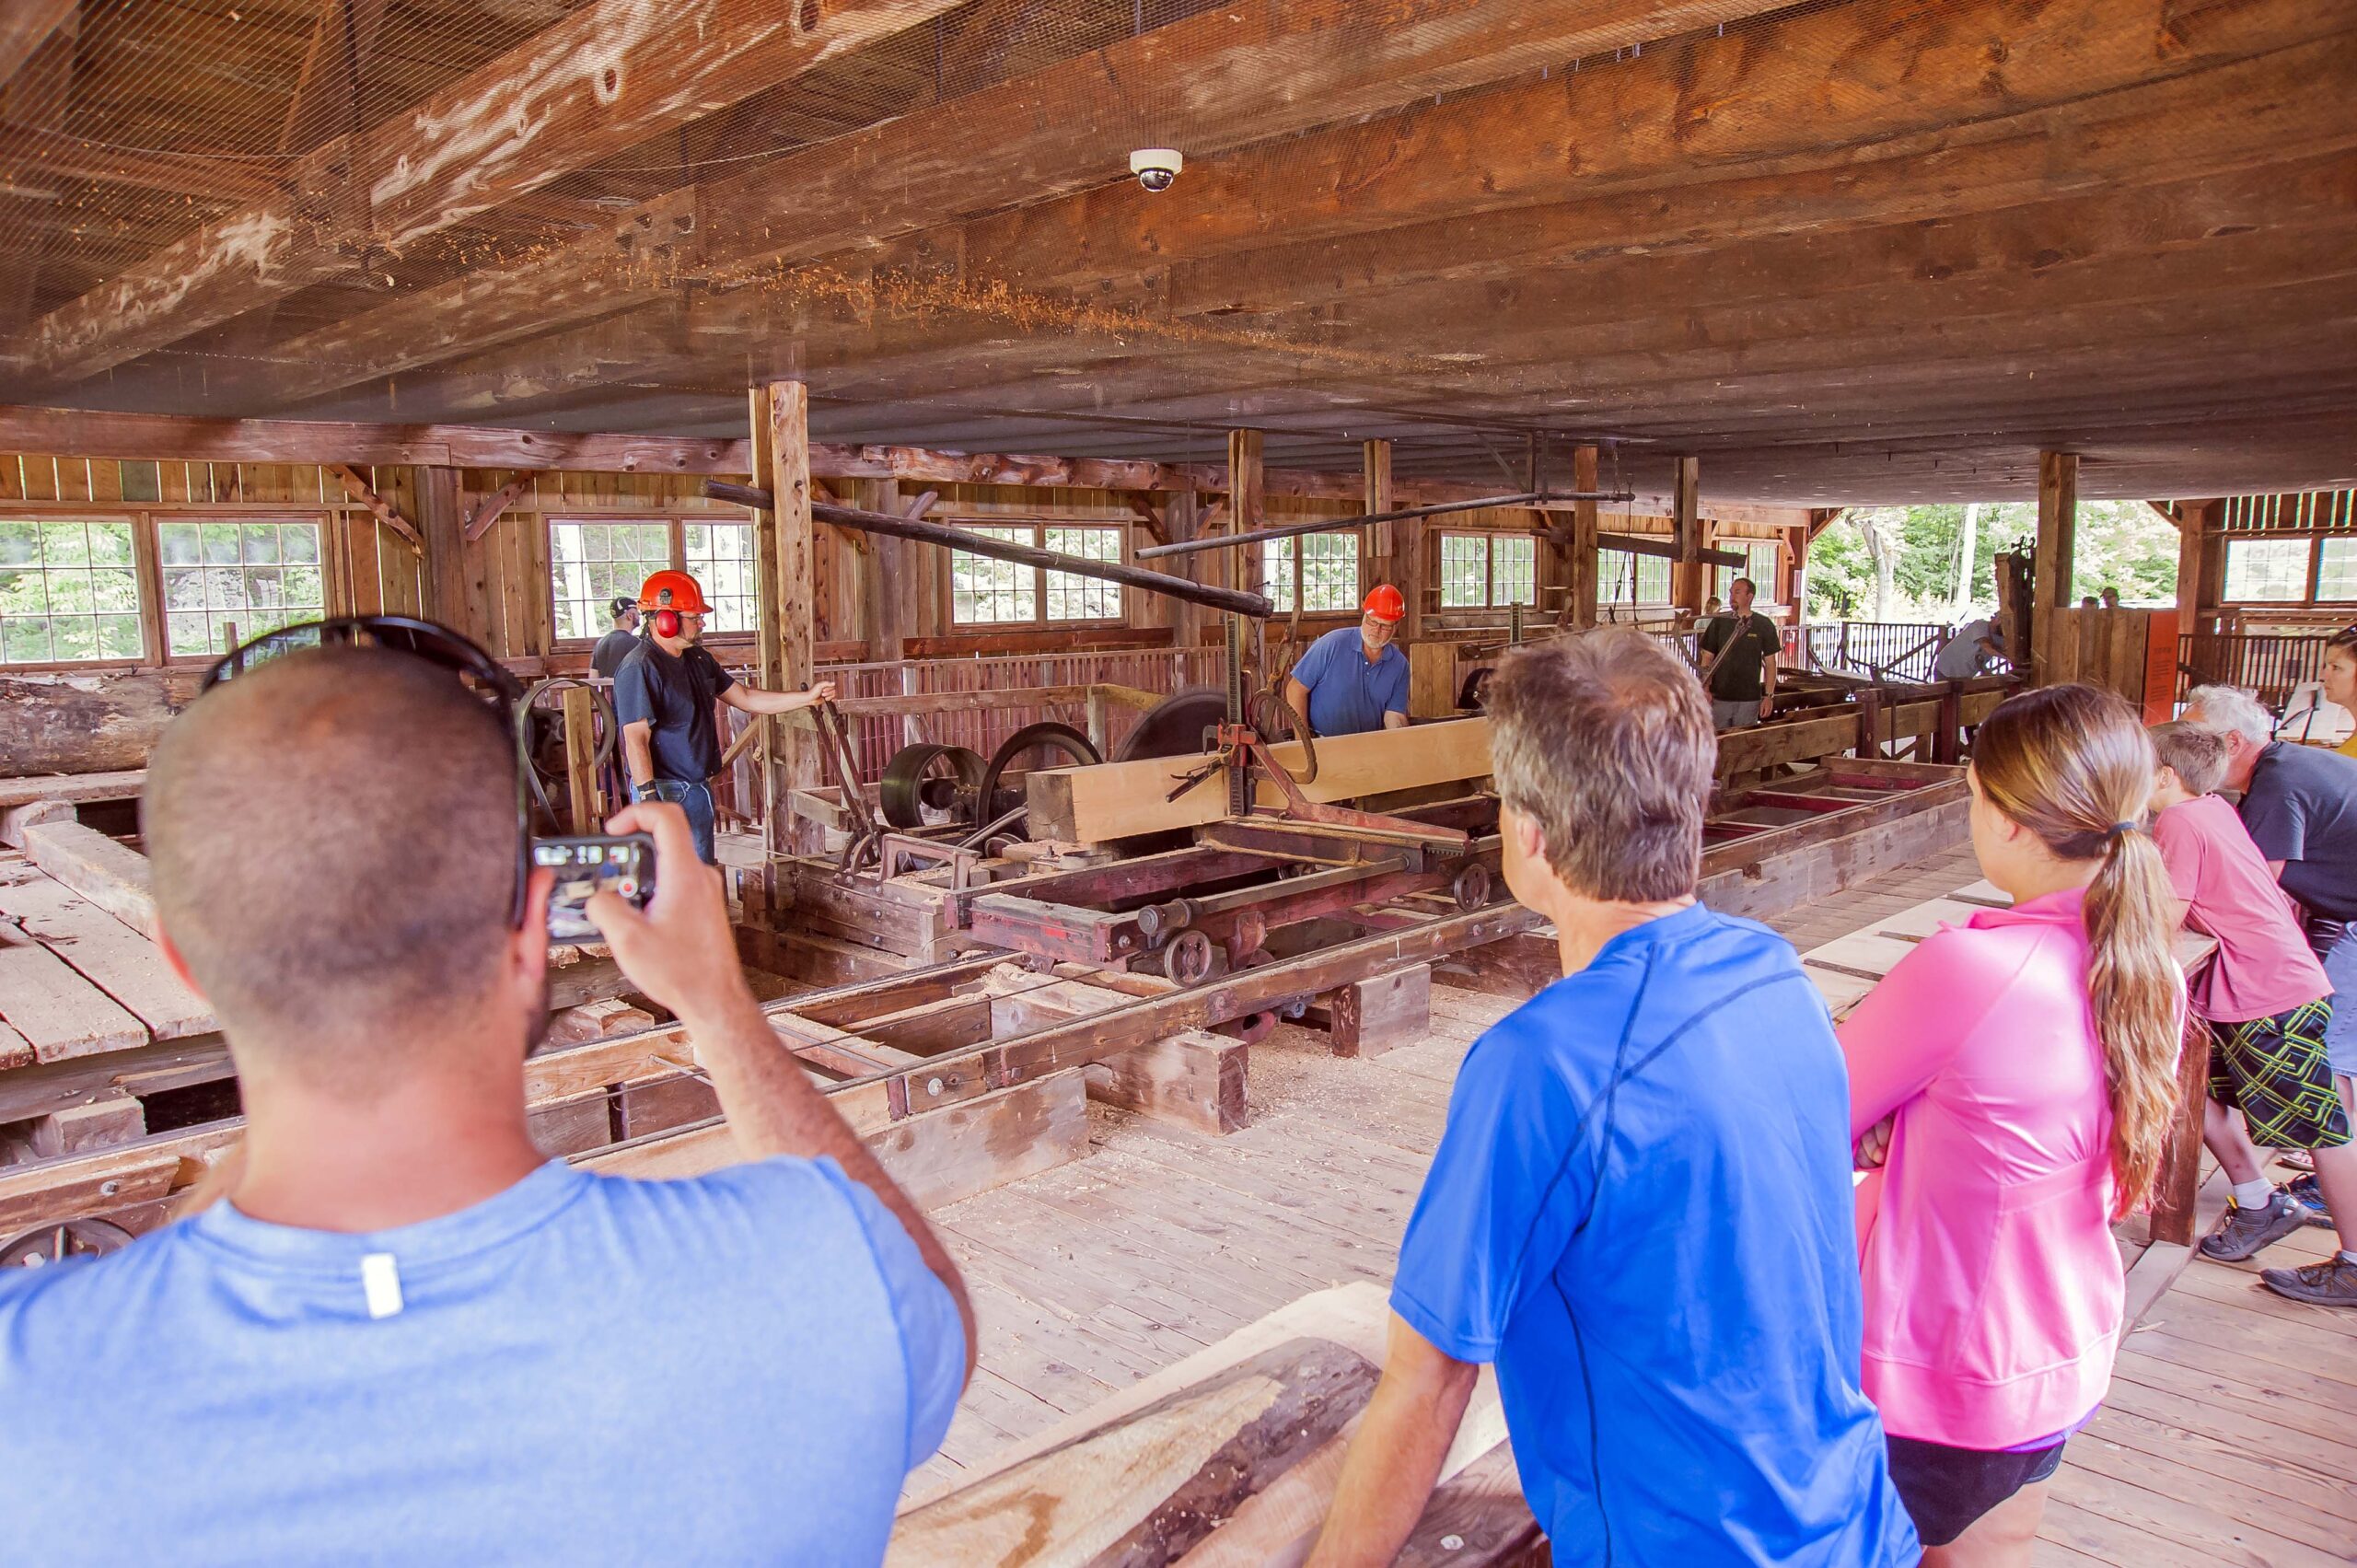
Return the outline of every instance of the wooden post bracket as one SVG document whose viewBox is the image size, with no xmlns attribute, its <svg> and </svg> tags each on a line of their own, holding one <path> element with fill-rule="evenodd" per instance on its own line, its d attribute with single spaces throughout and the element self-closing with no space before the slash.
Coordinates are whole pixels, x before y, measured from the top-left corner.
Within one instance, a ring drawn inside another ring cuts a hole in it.
<svg viewBox="0 0 2357 1568">
<path fill-rule="evenodd" d="M 468 542 L 477 541 L 510 505 L 524 494 L 546 470 L 523 470 L 497 491 L 478 500 L 466 517 L 462 529 L 462 539 Z"/>
<path fill-rule="evenodd" d="M 395 530 L 422 559 L 426 553 L 423 536 L 387 502 L 349 465 L 332 462 L 322 465 L 343 486 L 350 495 L 373 514 L 378 521 Z"/>
</svg>

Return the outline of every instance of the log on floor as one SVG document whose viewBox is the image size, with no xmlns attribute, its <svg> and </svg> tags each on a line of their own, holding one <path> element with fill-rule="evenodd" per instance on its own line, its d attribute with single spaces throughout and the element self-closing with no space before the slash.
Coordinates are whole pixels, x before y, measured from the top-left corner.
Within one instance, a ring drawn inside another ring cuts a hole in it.
<svg viewBox="0 0 2357 1568">
<path fill-rule="evenodd" d="M 1206 1535 L 1175 1537 L 1166 1551 L 1146 1547 L 1155 1521 L 1250 1419 L 1228 1401 L 1237 1388 L 1252 1388 L 1252 1400 L 1271 1401 L 1304 1343 L 1327 1342 L 1378 1374 L 1387 1349 L 1388 1307 L 1382 1287 L 1364 1282 L 1301 1296 L 1208 1347 L 1012 1446 L 975 1475 L 908 1501 L 887 1561 L 902 1568 L 1003 1560 L 1008 1528 L 1037 1522 L 1019 1560 L 1033 1568 L 1109 1561 L 1157 1563 L 1184 1560 L 1192 1568 L 1299 1562 L 1327 1516 L 1358 1410 L 1322 1409 L 1314 1419 L 1321 1438 L 1256 1481 L 1249 1495 L 1221 1506 Z M 1506 1431 L 1492 1374 L 1484 1369 L 1442 1469 L 1436 1499 L 1450 1498 L 1452 1528 L 1466 1543 L 1445 1559 L 1457 1564 L 1520 1564 L 1530 1516 L 1516 1489 L 1499 1493 L 1491 1470 L 1464 1489 L 1450 1484 L 1504 1445 Z M 1107 1549 L 1126 1541 L 1139 1550 L 1115 1554 Z"/>
</svg>

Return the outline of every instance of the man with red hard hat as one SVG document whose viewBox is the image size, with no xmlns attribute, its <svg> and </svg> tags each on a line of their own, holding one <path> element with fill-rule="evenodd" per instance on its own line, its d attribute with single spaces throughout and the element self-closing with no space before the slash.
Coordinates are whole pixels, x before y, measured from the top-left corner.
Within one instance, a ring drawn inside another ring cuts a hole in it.
<svg viewBox="0 0 2357 1568">
<path fill-rule="evenodd" d="M 1393 640 L 1406 610 L 1405 599 L 1398 587 L 1383 583 L 1365 596 L 1360 625 L 1337 629 L 1317 639 L 1296 662 L 1284 685 L 1286 701 L 1315 735 L 1327 736 L 1402 727 L 1408 724 L 1409 660 Z"/>
<path fill-rule="evenodd" d="M 782 692 L 754 689 L 737 681 L 699 642 L 709 608 L 693 575 L 668 568 L 649 575 L 638 597 L 645 633 L 614 675 L 614 707 L 621 725 L 633 802 L 658 799 L 679 803 L 689 818 L 697 853 L 708 865 L 715 863 L 714 803 L 707 781 L 722 768 L 722 753 L 713 706 L 714 699 L 749 714 L 783 713 L 814 706 L 835 696 L 834 683 L 821 680 L 805 692 Z"/>
</svg>

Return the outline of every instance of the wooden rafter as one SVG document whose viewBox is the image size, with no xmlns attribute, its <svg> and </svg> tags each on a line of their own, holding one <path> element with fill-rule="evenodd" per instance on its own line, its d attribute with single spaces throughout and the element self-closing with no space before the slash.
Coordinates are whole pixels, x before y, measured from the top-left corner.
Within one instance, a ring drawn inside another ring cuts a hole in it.
<svg viewBox="0 0 2357 1568">
<path fill-rule="evenodd" d="M 470 542 L 479 540 L 514 502 L 528 491 L 545 470 L 533 470 L 518 473 L 499 490 L 479 499 L 467 515 L 462 530 L 462 538 Z"/>
<path fill-rule="evenodd" d="M 424 540 L 418 531 L 376 492 L 372 486 L 354 469 L 344 463 L 331 462 L 321 465 L 352 496 L 375 516 L 378 521 L 394 529 L 422 557 L 425 552 Z"/>
<path fill-rule="evenodd" d="M 48 379 L 86 377 L 302 288 L 349 273 L 366 254 L 401 249 L 630 146 L 805 73 L 823 61 L 900 31 L 947 8 L 952 0 L 847 0 L 820 8 L 729 0 L 678 0 L 652 7 L 638 0 L 598 0 L 468 75 L 414 108 L 348 140 L 340 136 L 308 153 L 290 168 L 284 192 L 201 228 L 35 323 L 7 346 L 22 375 Z M 644 261 L 693 241 L 694 210 L 671 205 L 656 215 L 643 209 L 616 232 Z"/>
<path fill-rule="evenodd" d="M 290 403 L 491 343 L 597 317 L 664 295 L 684 276 L 727 284 L 933 227 L 948 221 L 1066 196 L 1086 204 L 1120 165 L 1101 129 L 1134 119 L 1133 84 L 1183 73 L 1190 90 L 1156 132 L 1183 143 L 1190 160 L 1554 64 L 1585 53 L 1646 42 L 1774 8 L 1770 0 L 1421 0 L 1386 26 L 1382 49 L 1336 48 L 1337 0 L 1296 0 L 1290 4 L 1210 10 L 1101 49 L 1080 69 L 1069 61 L 650 203 L 641 213 L 659 226 L 682 211 L 699 215 L 693 253 L 675 255 L 669 267 L 616 267 L 612 238 L 595 236 L 515 268 L 487 269 L 288 342 L 281 374 L 267 378 Z"/>
<path fill-rule="evenodd" d="M 78 13 L 80 0 L 11 0 L 11 4 L 0 7 L 0 87 L 8 84 L 31 60 L 41 45 Z"/>
</svg>

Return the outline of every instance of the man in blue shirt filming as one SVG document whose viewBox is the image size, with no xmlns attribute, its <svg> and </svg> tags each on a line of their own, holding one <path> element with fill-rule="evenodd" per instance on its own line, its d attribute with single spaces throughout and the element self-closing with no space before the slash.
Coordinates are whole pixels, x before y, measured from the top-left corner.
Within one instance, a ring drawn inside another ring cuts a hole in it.
<svg viewBox="0 0 2357 1568">
<path fill-rule="evenodd" d="M 1670 651 L 1634 630 L 1608 630 L 1512 652 L 1486 689 L 1507 883 L 1520 901 L 1553 920 L 1564 976 L 1476 1040 L 1457 1076 L 1442 1141 L 1400 1246 L 1387 1367 L 1351 1448 L 1312 1568 L 1389 1562 L 1420 1518 L 1483 1363 L 1494 1365 L 1521 1485 L 1559 1563 L 1644 1568 L 1894 1568 L 1919 1561 L 1917 1535 L 1888 1479 L 1883 1428 L 1857 1383 L 1864 1325 L 1853 1220 L 1846 1069 L 1825 1009 L 1789 946 L 1764 926 L 1715 914 L 1694 899 L 1717 746 L 1701 683 Z"/>
<path fill-rule="evenodd" d="M 586 905 L 630 982 L 677 1014 L 717 1095 L 741 1163 L 681 1180 L 605 1178 L 541 1155 L 528 1126 L 524 1059 L 547 1021 L 548 869 L 525 869 L 510 721 L 449 668 L 411 652 L 338 645 L 273 656 L 203 694 L 164 734 L 142 800 L 163 955 L 217 1015 L 237 1068 L 247 1123 L 242 1146 L 207 1179 L 210 1206 L 109 1255 L 0 1273 L 0 1504 L 29 1544 L 10 1559 L 60 1568 L 140 1563 L 362 1562 L 415 1565 L 881 1562 L 904 1476 L 939 1444 L 970 1365 L 971 1317 L 957 1271 L 922 1217 L 770 1028 L 737 965 L 719 873 L 698 863 L 678 806 L 633 805 L 610 825 L 655 838 L 658 889 L 643 913 L 607 891 Z"/>
<path fill-rule="evenodd" d="M 1285 701 L 1316 736 L 1324 737 L 1408 726 L 1409 660 L 1392 640 L 1406 611 L 1404 597 L 1395 586 L 1378 584 L 1364 598 L 1361 624 L 1331 631 L 1314 641 L 1293 668 L 1284 683 Z"/>
</svg>

